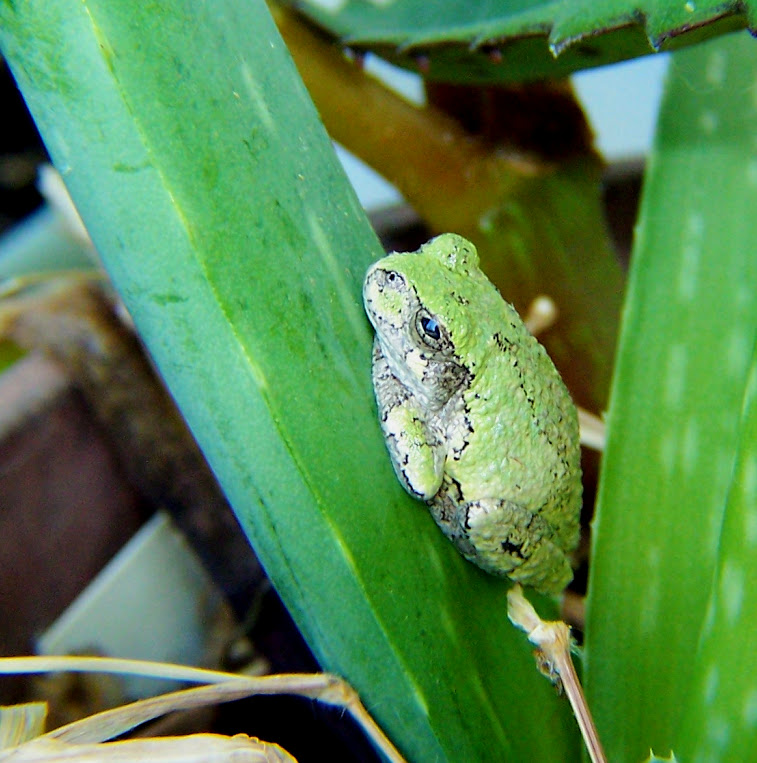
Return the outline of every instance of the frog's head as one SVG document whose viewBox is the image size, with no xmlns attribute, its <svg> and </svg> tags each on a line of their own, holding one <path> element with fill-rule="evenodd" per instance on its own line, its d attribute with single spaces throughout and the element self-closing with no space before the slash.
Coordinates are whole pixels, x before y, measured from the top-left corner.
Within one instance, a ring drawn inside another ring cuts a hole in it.
<svg viewBox="0 0 757 763">
<path fill-rule="evenodd" d="M 470 306 L 475 300 L 482 281 L 488 283 L 478 267 L 478 257 L 474 246 L 462 237 L 452 234 L 445 234 L 430 241 L 416 252 L 391 254 L 372 265 L 365 278 L 363 294 L 366 311 L 375 329 L 382 350 L 395 376 L 432 407 L 442 407 L 470 376 L 469 355 L 478 338 L 478 322 Z"/>
</svg>

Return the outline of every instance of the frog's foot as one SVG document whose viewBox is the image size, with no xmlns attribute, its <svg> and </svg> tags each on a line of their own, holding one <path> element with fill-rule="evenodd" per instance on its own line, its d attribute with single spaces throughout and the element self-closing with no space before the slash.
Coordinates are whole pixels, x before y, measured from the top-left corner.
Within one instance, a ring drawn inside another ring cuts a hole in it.
<svg viewBox="0 0 757 763">
<path fill-rule="evenodd" d="M 445 530 L 464 556 L 489 573 L 507 576 L 516 581 L 545 593 L 558 593 L 566 587 L 573 575 L 568 556 L 554 540 L 554 530 L 544 518 L 510 501 L 498 499 L 482 499 L 460 505 L 456 514 L 456 531 L 451 533 Z"/>
</svg>

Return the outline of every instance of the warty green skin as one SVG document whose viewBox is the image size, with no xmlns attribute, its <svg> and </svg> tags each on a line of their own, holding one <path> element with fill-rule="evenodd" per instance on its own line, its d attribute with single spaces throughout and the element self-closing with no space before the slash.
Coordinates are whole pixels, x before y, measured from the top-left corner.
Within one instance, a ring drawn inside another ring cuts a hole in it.
<svg viewBox="0 0 757 763">
<path fill-rule="evenodd" d="M 375 263 L 366 274 L 363 293 L 366 311 L 376 331 L 373 355 L 373 379 L 381 423 L 396 474 L 411 495 L 426 501 L 435 520 L 466 558 L 488 572 L 505 576 L 546 593 L 560 592 L 573 578 L 569 555 L 578 543 L 582 487 L 577 412 L 561 379 L 543 347 L 531 335 L 512 306 L 506 303 L 479 267 L 475 247 L 461 236 L 446 234 L 433 239 L 416 252 L 391 254 Z"/>
</svg>

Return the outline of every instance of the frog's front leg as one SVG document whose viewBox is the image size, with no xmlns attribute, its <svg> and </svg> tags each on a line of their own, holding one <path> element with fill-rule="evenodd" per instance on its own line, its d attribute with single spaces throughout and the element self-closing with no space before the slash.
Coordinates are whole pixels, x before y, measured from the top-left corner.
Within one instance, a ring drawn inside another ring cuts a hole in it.
<svg viewBox="0 0 757 763">
<path fill-rule="evenodd" d="M 395 472 L 401 483 L 411 494 L 424 500 L 430 500 L 437 493 L 442 482 L 446 450 L 444 441 L 432 431 L 426 422 L 422 407 L 406 387 L 401 384 L 393 374 L 379 344 L 375 340 L 373 352 L 373 381 L 381 425 Z"/>
<path fill-rule="evenodd" d="M 568 556 L 556 541 L 553 529 L 542 516 L 505 499 L 484 499 L 456 504 L 454 498 L 447 500 L 443 489 L 430 505 L 431 512 L 439 525 L 467 559 L 491 574 L 506 575 L 516 581 L 545 593 L 559 593 L 569 583 L 573 575 Z"/>
</svg>

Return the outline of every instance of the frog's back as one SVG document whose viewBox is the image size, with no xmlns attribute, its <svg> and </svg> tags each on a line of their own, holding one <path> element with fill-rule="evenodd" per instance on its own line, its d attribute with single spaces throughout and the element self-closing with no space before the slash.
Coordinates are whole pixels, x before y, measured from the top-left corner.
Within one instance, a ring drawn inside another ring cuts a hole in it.
<svg viewBox="0 0 757 763">
<path fill-rule="evenodd" d="M 512 306 L 504 301 L 491 284 L 498 300 L 489 303 L 479 333 L 481 353 L 472 362 L 476 368 L 468 388 L 463 394 L 466 417 L 470 422 L 479 422 L 479 436 L 470 438 L 469 447 L 447 463 L 447 471 L 459 483 L 465 501 L 493 498 L 506 499 L 542 517 L 553 528 L 558 546 L 570 551 L 577 545 L 581 502 L 581 477 L 579 435 L 576 409 L 560 376 L 544 349 L 531 335 Z"/>
</svg>

